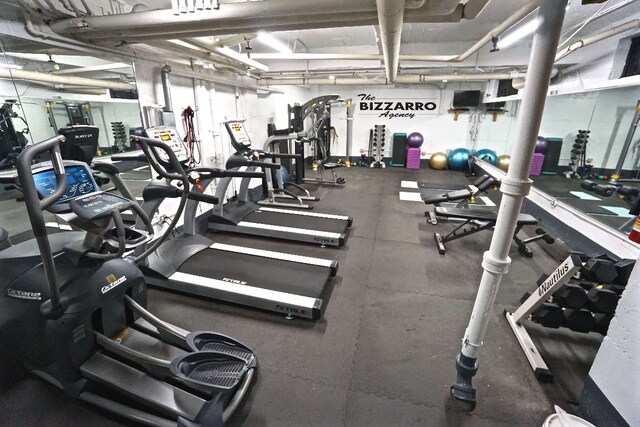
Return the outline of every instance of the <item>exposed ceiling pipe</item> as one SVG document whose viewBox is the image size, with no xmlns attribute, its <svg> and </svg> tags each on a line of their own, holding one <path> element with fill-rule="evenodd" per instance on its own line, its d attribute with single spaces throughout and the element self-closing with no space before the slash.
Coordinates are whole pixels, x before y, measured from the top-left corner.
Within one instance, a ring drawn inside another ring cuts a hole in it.
<svg viewBox="0 0 640 427">
<path fill-rule="evenodd" d="M 490 31 L 472 46 L 464 52 L 458 55 L 399 55 L 400 61 L 450 62 L 464 62 L 472 55 L 479 51 L 485 45 L 490 42 L 493 37 L 497 37 L 527 16 L 539 6 L 539 0 L 531 0 L 509 17 L 502 23 Z M 290 54 L 279 54 L 253 54 L 254 59 L 277 59 L 300 60 L 381 60 L 380 55 L 374 54 Z M 483 4 L 468 2 L 465 8 L 473 4 L 477 5 L 472 13 L 479 13 L 486 5 L 488 1 L 481 0 Z M 407 21 L 407 15 L 410 10 L 405 11 L 405 21 Z"/>
<path fill-rule="evenodd" d="M 49 27 L 55 32 L 61 34 L 72 34 L 76 37 L 95 39 L 122 39 L 140 41 L 173 38 L 186 38 L 204 36 L 215 36 L 262 31 L 280 31 L 353 26 L 376 25 L 378 21 L 374 2 L 370 0 L 322 0 L 320 9 L 317 5 L 311 10 L 306 2 L 292 2 L 288 0 L 271 0 L 264 1 L 227 4 L 218 11 L 203 11 L 198 13 L 175 16 L 168 10 L 156 10 L 125 14 L 82 17 L 67 19 L 51 22 Z M 425 2 L 420 8 L 407 10 L 404 17 L 407 22 L 457 22 L 462 19 L 464 6 L 459 4 L 450 14 L 439 14 L 435 6 L 444 1 L 448 3 L 454 0 L 432 0 Z"/>
<path fill-rule="evenodd" d="M 69 74 L 77 74 L 90 72 L 101 71 L 108 71 L 118 69 L 131 68 L 131 64 L 119 63 L 113 63 L 109 64 L 105 64 L 92 66 L 82 67 L 67 68 L 60 70 L 51 72 L 56 75 Z"/>
<path fill-rule="evenodd" d="M 244 55 L 226 47 L 204 41 L 199 38 L 192 38 L 194 39 L 180 40 L 172 40 L 172 42 L 196 51 L 211 55 L 218 55 L 233 62 L 262 71 L 268 71 L 269 67 L 263 64 L 253 60 L 246 55 Z"/>
<path fill-rule="evenodd" d="M 579 49 L 584 47 L 601 41 L 607 39 L 624 32 L 640 28 L 640 19 L 634 19 L 605 31 L 601 32 L 597 34 L 582 38 L 582 39 L 575 42 L 560 51 L 556 54 L 555 61 L 562 59 Z"/>
<path fill-rule="evenodd" d="M 0 78 L 11 78 L 19 80 L 23 80 L 77 86 L 81 86 L 119 90 L 128 90 L 135 89 L 135 85 L 128 83 L 94 79 L 71 76 L 58 75 L 24 70 L 13 70 L 0 68 Z"/>
<path fill-rule="evenodd" d="M 217 75 L 205 72 L 194 70 L 181 66 L 172 66 L 172 74 L 181 76 L 194 78 L 226 86 L 248 89 L 255 90 L 261 89 L 264 90 L 269 90 L 268 88 L 260 87 L 255 83 L 248 83 L 242 80 L 229 77 L 221 75 Z"/>
<path fill-rule="evenodd" d="M 405 0 L 376 0 L 381 41 L 387 78 L 390 83 L 395 82 L 398 71 L 400 48 L 404 13 L 405 7 Z"/>
<path fill-rule="evenodd" d="M 540 0 L 531 0 L 499 25 L 489 32 L 471 47 L 461 54 L 452 59 L 451 62 L 463 62 L 479 50 L 488 43 L 490 42 L 493 37 L 498 37 L 507 30 L 538 8 Z"/>
<path fill-rule="evenodd" d="M 244 74 L 247 68 L 240 64 L 230 62 L 225 59 L 213 54 L 191 49 L 189 49 L 186 52 L 184 47 L 182 48 L 170 42 L 166 42 L 155 42 L 150 45 L 174 54 L 181 57 L 199 59 L 210 62 L 218 67 L 227 68 L 235 72 Z"/>
<path fill-rule="evenodd" d="M 164 65 L 160 71 L 164 102 L 163 112 L 172 112 L 173 105 L 171 91 L 170 74 L 172 69 L 169 65 Z"/>
<path fill-rule="evenodd" d="M 409 75 L 405 74 L 397 76 L 395 84 L 416 84 L 447 81 L 480 81 L 509 79 L 524 78 L 525 73 L 519 72 L 497 72 L 493 73 L 444 74 L 432 75 L 423 75 L 417 74 Z M 382 85 L 389 84 L 386 78 L 374 79 L 370 79 L 363 77 L 348 77 L 337 76 L 333 77 L 316 77 L 273 79 L 260 79 L 259 85 Z"/>
<path fill-rule="evenodd" d="M 322 53 L 294 53 L 290 54 L 274 53 L 255 53 L 251 55 L 253 59 L 282 60 L 341 60 L 358 61 L 362 60 L 371 61 L 375 61 L 384 60 L 384 56 L 379 54 L 344 54 Z M 441 62 L 451 62 L 458 56 L 454 55 L 405 55 L 398 55 L 399 61 L 418 61 Z"/>
</svg>

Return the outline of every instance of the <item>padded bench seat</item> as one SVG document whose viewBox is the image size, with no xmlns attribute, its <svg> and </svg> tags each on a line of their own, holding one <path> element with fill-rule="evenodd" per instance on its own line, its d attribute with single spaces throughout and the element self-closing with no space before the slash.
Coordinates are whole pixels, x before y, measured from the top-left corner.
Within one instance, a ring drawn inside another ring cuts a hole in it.
<svg viewBox="0 0 640 427">
<path fill-rule="evenodd" d="M 497 210 L 466 208 L 458 208 L 436 207 L 435 211 L 438 216 L 449 218 L 456 218 L 468 220 L 475 220 L 485 222 L 496 222 L 498 213 Z M 517 222 L 518 225 L 534 225 L 538 224 L 538 220 L 532 216 L 527 214 L 519 214 Z"/>
</svg>

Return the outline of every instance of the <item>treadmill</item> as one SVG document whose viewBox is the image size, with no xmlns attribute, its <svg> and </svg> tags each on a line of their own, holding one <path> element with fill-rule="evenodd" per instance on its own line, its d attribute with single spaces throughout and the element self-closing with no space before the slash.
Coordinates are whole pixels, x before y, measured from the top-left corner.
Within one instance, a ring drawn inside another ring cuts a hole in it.
<svg viewBox="0 0 640 427">
<path fill-rule="evenodd" d="M 218 204 L 218 197 L 203 193 L 215 178 L 262 178 L 265 173 L 254 171 L 229 171 L 207 168 L 195 168 L 184 170 L 183 166 L 188 160 L 188 150 L 174 127 L 158 126 L 145 131 L 149 138 L 165 142 L 172 147 L 179 163 L 173 166 L 167 158 L 156 156 L 148 159 L 157 175 L 169 174 L 173 179 L 153 180 L 144 190 L 142 210 L 151 218 L 157 213 L 160 205 L 165 199 L 181 197 L 182 190 L 172 185 L 171 180 L 189 180 L 189 197 L 184 216 L 183 233 L 165 242 L 152 254 L 141 268 L 150 286 L 285 314 L 287 318 L 298 317 L 314 320 L 320 319 L 328 300 L 330 279 L 336 274 L 338 266 L 337 261 L 219 243 L 215 243 L 198 233 L 196 219 L 199 202 Z"/>
<path fill-rule="evenodd" d="M 209 228 L 213 230 L 318 244 L 322 246 L 342 247 L 345 243 L 348 229 L 354 220 L 348 216 L 260 206 L 249 197 L 250 178 L 245 177 L 241 181 L 238 194 L 233 201 L 215 206 L 209 219 Z M 229 158 L 226 164 L 227 170 L 240 170 L 244 168 L 249 171 L 260 169 L 265 171 L 264 177 L 268 186 L 271 181 L 271 170 L 280 168 L 279 164 L 272 161 L 264 161 L 260 159 L 274 159 L 282 155 L 274 153 L 251 149 L 251 142 L 242 121 L 234 120 L 225 123 L 233 145 L 240 150 Z M 233 178 L 227 177 L 218 182 L 216 196 L 221 200 L 225 198 Z"/>
</svg>

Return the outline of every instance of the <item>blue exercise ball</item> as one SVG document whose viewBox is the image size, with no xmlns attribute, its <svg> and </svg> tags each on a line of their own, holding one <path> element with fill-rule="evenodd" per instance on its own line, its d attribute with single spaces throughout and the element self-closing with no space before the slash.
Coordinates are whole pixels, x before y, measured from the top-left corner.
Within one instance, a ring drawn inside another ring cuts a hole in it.
<svg viewBox="0 0 640 427">
<path fill-rule="evenodd" d="M 409 134 L 407 138 L 407 145 L 410 147 L 414 148 L 418 148 L 423 144 L 424 140 L 423 135 L 418 132 L 414 132 L 410 134 Z"/>
<path fill-rule="evenodd" d="M 497 163 L 497 155 L 495 151 L 488 149 L 480 149 L 473 154 L 479 159 L 483 160 L 495 166 Z"/>
<path fill-rule="evenodd" d="M 448 165 L 449 169 L 454 170 L 468 170 L 468 160 L 470 155 L 470 151 L 465 148 L 459 148 L 453 150 L 448 157 Z"/>
</svg>

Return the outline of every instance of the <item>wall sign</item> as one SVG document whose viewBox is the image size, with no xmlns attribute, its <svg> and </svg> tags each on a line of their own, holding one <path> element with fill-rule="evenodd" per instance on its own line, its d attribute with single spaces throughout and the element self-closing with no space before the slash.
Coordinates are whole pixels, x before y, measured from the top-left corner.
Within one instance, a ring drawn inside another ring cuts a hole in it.
<svg viewBox="0 0 640 427">
<path fill-rule="evenodd" d="M 361 93 L 357 94 L 358 102 L 358 113 L 365 115 L 374 115 L 380 118 L 385 118 L 389 119 L 398 118 L 408 118 L 412 119 L 417 116 L 426 115 L 433 115 L 437 114 L 437 103 L 438 99 L 434 97 L 420 98 L 392 98 L 384 97 L 376 98 L 373 94 Z"/>
</svg>

